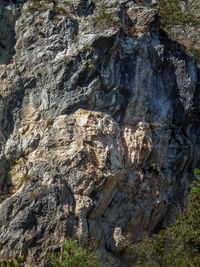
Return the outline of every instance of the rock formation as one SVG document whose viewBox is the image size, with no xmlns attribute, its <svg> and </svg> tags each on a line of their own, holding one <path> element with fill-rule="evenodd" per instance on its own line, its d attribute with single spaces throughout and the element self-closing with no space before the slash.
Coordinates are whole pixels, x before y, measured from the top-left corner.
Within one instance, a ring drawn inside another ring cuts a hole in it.
<svg viewBox="0 0 200 267">
<path fill-rule="evenodd" d="M 88 0 L 61 0 L 53 1 L 44 0 L 40 1 L 5 1 L 0 4 L 0 177 L 1 202 L 0 207 L 0 257 L 23 254 L 31 266 L 44 266 L 48 252 L 56 250 L 70 237 L 79 237 L 84 246 L 94 239 L 103 260 L 112 257 L 111 266 L 128 266 L 133 263 L 125 257 L 126 253 L 121 245 L 124 241 L 135 242 L 141 240 L 146 233 L 150 233 L 167 225 L 174 217 L 178 207 L 184 207 L 190 183 L 193 178 L 193 170 L 200 162 L 199 116 L 200 112 L 199 100 L 199 74 L 194 57 L 184 46 L 168 39 L 159 26 L 157 9 L 147 6 L 141 6 L 131 0 L 108 0 L 104 2 Z"/>
</svg>

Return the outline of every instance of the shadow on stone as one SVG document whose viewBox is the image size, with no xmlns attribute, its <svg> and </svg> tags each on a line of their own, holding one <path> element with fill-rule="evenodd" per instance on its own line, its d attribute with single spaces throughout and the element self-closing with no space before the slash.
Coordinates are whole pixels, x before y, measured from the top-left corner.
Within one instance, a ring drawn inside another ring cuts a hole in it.
<svg viewBox="0 0 200 267">
<path fill-rule="evenodd" d="M 19 9 L 16 8 L 14 9 L 10 7 L 14 4 L 10 2 L 3 2 L 1 3 L 0 4 L 0 64 L 9 64 L 11 61 L 15 53 L 14 47 L 16 42 L 15 35 L 15 23 L 19 13 Z"/>
</svg>

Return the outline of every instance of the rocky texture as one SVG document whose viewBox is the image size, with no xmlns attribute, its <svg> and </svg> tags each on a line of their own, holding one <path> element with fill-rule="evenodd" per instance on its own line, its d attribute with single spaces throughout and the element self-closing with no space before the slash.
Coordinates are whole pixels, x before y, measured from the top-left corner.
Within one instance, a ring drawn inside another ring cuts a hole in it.
<svg viewBox="0 0 200 267">
<path fill-rule="evenodd" d="M 183 46 L 169 40 L 159 29 L 157 10 L 138 5 L 132 1 L 105 1 L 105 6 L 98 1 L 75 1 L 47 1 L 10 4 L 6 2 L 0 6 L 0 14 L 4 10 L 12 10 L 9 20 L 14 21 L 15 29 L 9 44 L 16 38 L 14 61 L 0 66 L 0 121 L 1 125 L 0 132 L 1 149 L 0 160 L 0 178 L 1 194 L 8 197 L 0 205 L 0 256 L 24 254 L 31 265 L 43 266 L 48 252 L 57 249 L 69 237 L 79 236 L 83 246 L 87 244 L 94 239 L 103 259 L 112 256 L 112 266 L 129 266 L 133 261 L 125 259 L 122 243 L 127 240 L 133 242 L 141 240 L 144 235 L 168 224 L 174 217 L 176 208 L 185 205 L 189 185 L 193 177 L 193 168 L 199 165 L 199 81 L 198 72 L 194 58 Z M 5 59 L 3 63 L 8 63 L 10 59 Z M 13 10 L 17 10 L 17 18 Z"/>
<path fill-rule="evenodd" d="M 200 27 L 199 29 L 200 23 L 200 4 L 198 0 L 190 0 L 188 1 L 182 1 L 180 5 L 180 9 L 184 12 L 188 21 L 187 25 L 181 25 L 181 23 L 176 25 L 171 29 L 171 33 L 173 36 L 173 38 L 185 44 L 189 47 L 195 46 L 194 47 L 198 49 L 199 49 L 200 41 L 200 36 L 199 38 L 200 32 Z M 189 22 L 190 19 L 190 24 Z"/>
<path fill-rule="evenodd" d="M 185 0 L 183 1 L 179 0 L 169 1 L 159 0 L 158 5 L 162 26 L 167 33 L 170 38 L 179 42 L 185 46 L 189 50 L 193 53 L 196 59 L 199 67 L 200 65 L 200 48 L 199 50 L 200 42 L 200 4 L 199 0 Z"/>
<path fill-rule="evenodd" d="M 11 3 L 10 3 L 6 6 L 2 3 L 0 3 L 0 64 L 8 64 L 11 60 L 15 52 L 14 48 L 15 42 L 15 28 L 14 30 L 16 20 L 19 15 L 19 9 L 15 7 L 15 5 Z"/>
</svg>

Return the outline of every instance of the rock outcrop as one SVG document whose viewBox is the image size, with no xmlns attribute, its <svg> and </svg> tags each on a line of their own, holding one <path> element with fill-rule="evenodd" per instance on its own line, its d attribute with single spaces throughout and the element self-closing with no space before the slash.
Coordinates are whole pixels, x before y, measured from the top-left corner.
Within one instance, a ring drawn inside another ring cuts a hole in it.
<svg viewBox="0 0 200 267">
<path fill-rule="evenodd" d="M 147 6 L 139 6 L 133 1 L 93 1 L 89 0 L 55 1 L 41 0 L 12 3 L 5 1 L 0 6 L 0 25 L 8 25 L 0 30 L 0 189 L 2 202 L 0 206 L 0 256 L 12 256 L 23 254 L 31 266 L 44 266 L 47 262 L 46 257 L 49 252 L 56 250 L 70 237 L 78 236 L 84 246 L 94 239 L 103 259 L 112 256 L 111 266 L 128 266 L 133 263 L 125 258 L 126 253 L 121 245 L 124 241 L 135 242 L 141 240 L 145 234 L 165 226 L 174 218 L 177 207 L 184 207 L 190 183 L 193 178 L 193 169 L 199 165 L 199 117 L 200 111 L 199 100 L 199 75 L 194 57 L 181 45 L 168 39 L 160 29 L 157 10 Z"/>
</svg>

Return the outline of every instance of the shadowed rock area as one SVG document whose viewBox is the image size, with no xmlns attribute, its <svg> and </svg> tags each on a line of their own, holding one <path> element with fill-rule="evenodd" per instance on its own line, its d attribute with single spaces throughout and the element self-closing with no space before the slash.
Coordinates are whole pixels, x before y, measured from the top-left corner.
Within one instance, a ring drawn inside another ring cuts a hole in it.
<svg viewBox="0 0 200 267">
<path fill-rule="evenodd" d="M 53 1 L 44 0 L 10 3 L 6 1 L 0 5 L 0 25 L 8 25 L 0 28 L 0 201 L 0 257 L 24 255 L 31 266 L 49 266 L 46 257 L 49 252 L 58 250 L 69 237 L 79 237 L 84 246 L 94 240 L 103 260 L 111 258 L 111 266 L 132 266 L 133 262 L 121 244 L 125 241 L 136 242 L 142 239 L 146 233 L 150 233 L 168 225 L 174 218 L 178 207 L 185 207 L 189 187 L 193 177 L 193 169 L 199 166 L 200 145 L 199 126 L 199 72 L 193 55 L 181 45 L 168 39 L 160 28 L 157 9 L 141 5 L 131 0 L 107 1 L 102 5 L 101 1 L 81 0 L 67 1 L 62 0 Z M 1 43 L 7 48 L 5 53 Z M 4 38 L 6 30 L 8 35 Z"/>
<path fill-rule="evenodd" d="M 9 64 L 15 52 L 14 48 L 15 44 L 15 24 L 16 20 L 20 13 L 20 9 L 15 7 L 15 5 L 11 2 L 5 2 L 0 3 L 0 64 Z"/>
</svg>

